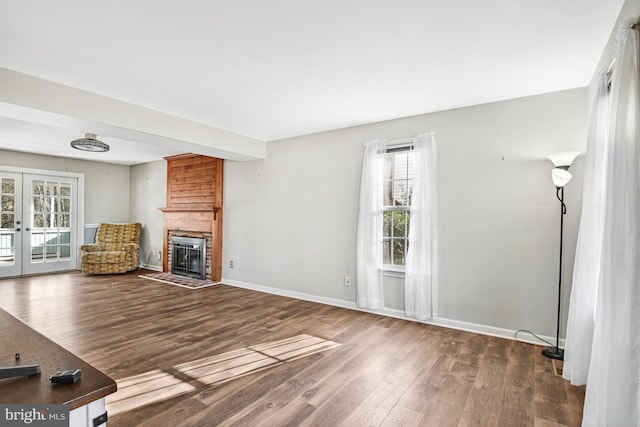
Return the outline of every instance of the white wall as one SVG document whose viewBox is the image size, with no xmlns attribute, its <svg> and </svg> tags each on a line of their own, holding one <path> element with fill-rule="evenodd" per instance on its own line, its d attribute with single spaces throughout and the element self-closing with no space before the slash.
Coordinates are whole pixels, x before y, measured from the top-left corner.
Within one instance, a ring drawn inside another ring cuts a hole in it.
<svg viewBox="0 0 640 427">
<path fill-rule="evenodd" d="M 132 166 L 130 170 L 130 177 L 131 185 L 130 196 L 131 222 L 139 222 L 143 225 L 140 244 L 141 248 L 141 262 L 152 267 L 162 268 L 162 261 L 158 259 L 158 255 L 163 249 L 163 215 L 159 208 L 166 207 L 166 195 L 167 163 L 164 159 L 159 161 Z"/>
<path fill-rule="evenodd" d="M 427 131 L 437 131 L 440 253 L 439 316 L 446 318 L 510 329 L 526 328 L 554 337 L 558 265 L 559 206 L 551 179 L 551 163 L 544 158 L 549 153 L 565 150 L 584 150 L 587 122 L 587 89 L 584 88 L 464 108 L 272 142 L 268 143 L 268 159 L 250 162 L 225 162 L 223 257 L 223 278 L 351 302 L 355 301 L 355 287 L 344 287 L 344 275 L 355 276 L 355 235 L 363 141 L 370 138 L 401 138 Z M 566 188 L 568 211 L 565 222 L 565 314 L 568 298 L 582 190 L 582 161 L 580 157 L 572 168 L 575 178 Z M 402 282 L 388 280 L 386 302 L 396 309 L 402 304 Z"/>
<path fill-rule="evenodd" d="M 103 222 L 129 222 L 129 167 L 120 165 L 25 153 L 4 150 L 0 150 L 0 168 L 4 165 L 24 168 L 81 173 L 85 175 L 85 223 L 92 224 Z"/>
</svg>

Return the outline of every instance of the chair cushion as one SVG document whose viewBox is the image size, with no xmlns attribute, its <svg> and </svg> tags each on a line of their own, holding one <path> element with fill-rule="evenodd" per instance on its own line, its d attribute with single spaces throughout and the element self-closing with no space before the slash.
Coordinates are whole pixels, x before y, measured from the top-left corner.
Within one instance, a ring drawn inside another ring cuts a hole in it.
<svg viewBox="0 0 640 427">
<path fill-rule="evenodd" d="M 141 228 L 141 223 L 125 224 L 110 224 L 104 223 L 99 225 L 96 235 L 96 243 L 104 245 L 108 247 L 111 244 L 120 245 L 128 243 L 139 243 Z"/>
<path fill-rule="evenodd" d="M 93 264 L 106 263 L 104 264 L 121 263 L 125 263 L 126 259 L 127 253 L 122 251 L 104 251 L 100 252 L 87 252 L 82 255 L 82 263 Z"/>
</svg>

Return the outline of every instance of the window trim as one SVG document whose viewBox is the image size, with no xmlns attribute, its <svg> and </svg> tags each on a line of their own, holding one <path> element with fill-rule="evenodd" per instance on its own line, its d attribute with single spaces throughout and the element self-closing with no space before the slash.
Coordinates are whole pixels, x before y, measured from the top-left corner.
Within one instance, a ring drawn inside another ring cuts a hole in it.
<svg viewBox="0 0 640 427">
<path fill-rule="evenodd" d="M 384 266 L 383 264 L 382 272 L 383 276 L 389 277 L 404 278 L 406 275 L 406 268 L 403 266 L 397 266 L 385 264 Z"/>
<path fill-rule="evenodd" d="M 413 151 L 414 147 L 414 138 L 406 138 L 408 139 L 396 140 L 386 144 L 385 145 L 385 152 L 381 155 L 396 154 L 407 151 Z M 405 265 L 387 264 L 382 264 L 382 271 L 384 276 L 393 277 L 404 278 L 405 276 L 406 269 Z M 393 206 L 389 207 L 383 206 L 382 208 L 383 216 L 386 211 L 392 212 L 397 211 L 411 212 L 413 208 L 409 205 L 403 206 Z M 408 244 L 408 230 L 407 235 L 404 239 Z M 388 238 L 393 239 L 393 236 Z M 383 242 L 385 239 L 383 236 Z M 414 177 L 411 178 L 413 181 Z"/>
</svg>

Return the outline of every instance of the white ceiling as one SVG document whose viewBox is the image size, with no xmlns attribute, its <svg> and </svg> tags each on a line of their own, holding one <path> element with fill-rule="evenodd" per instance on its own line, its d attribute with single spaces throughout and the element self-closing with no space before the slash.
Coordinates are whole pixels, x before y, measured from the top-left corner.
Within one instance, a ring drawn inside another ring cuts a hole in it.
<svg viewBox="0 0 640 427">
<path fill-rule="evenodd" d="M 69 0 L 47 1 L 1 0 L 0 5 L 0 67 L 63 84 L 266 141 L 436 111 L 588 85 L 624 0 L 315 0 L 187 0 L 179 1 L 155 0 Z M 13 117 L 0 120 L 0 148 L 68 154 L 68 141 L 83 135 L 78 129 L 58 129 Z M 118 149 L 111 161 L 131 164 L 180 152 L 180 146 L 155 152 L 125 140 L 108 142 Z"/>
</svg>

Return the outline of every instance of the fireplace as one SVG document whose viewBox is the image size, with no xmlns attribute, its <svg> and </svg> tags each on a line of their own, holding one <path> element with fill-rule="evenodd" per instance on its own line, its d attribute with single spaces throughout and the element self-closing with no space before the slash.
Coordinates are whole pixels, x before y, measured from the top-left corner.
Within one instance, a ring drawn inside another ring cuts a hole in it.
<svg viewBox="0 0 640 427">
<path fill-rule="evenodd" d="M 181 275 L 203 280 L 206 278 L 206 258 L 207 250 L 206 239 L 202 238 L 172 236 L 171 241 L 171 273 Z"/>
<path fill-rule="evenodd" d="M 164 213 L 163 264 L 163 272 L 175 272 L 172 254 L 172 237 L 201 238 L 207 240 L 200 258 L 205 258 L 204 277 L 218 283 L 221 279 L 222 271 L 222 216 L 223 160 L 206 156 L 191 154 L 186 154 L 175 156 L 167 157 L 167 206 L 159 209 Z"/>
</svg>

